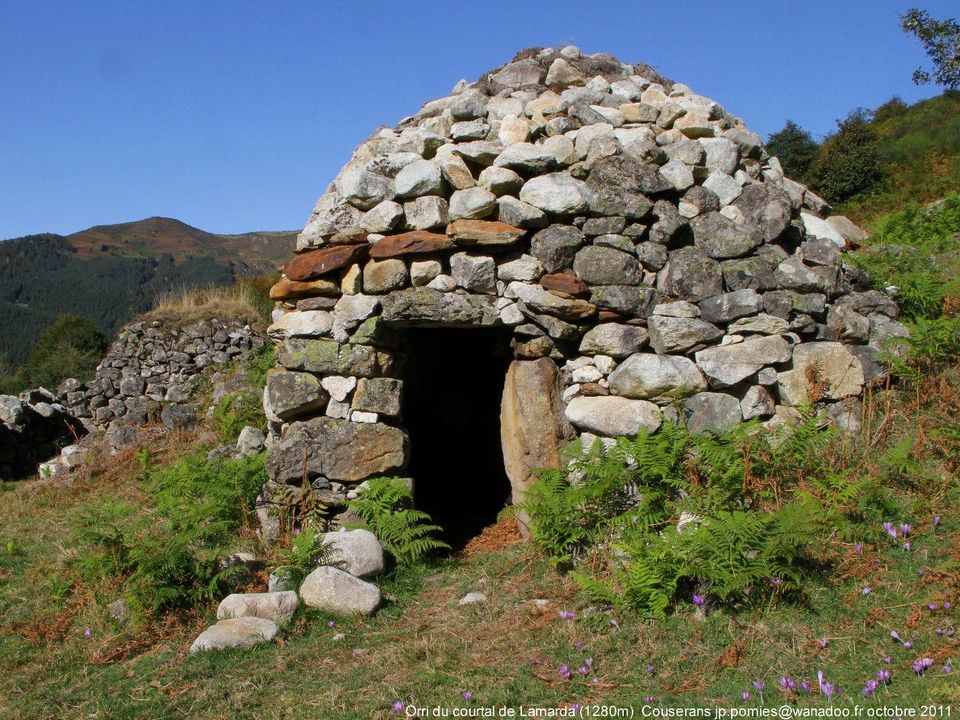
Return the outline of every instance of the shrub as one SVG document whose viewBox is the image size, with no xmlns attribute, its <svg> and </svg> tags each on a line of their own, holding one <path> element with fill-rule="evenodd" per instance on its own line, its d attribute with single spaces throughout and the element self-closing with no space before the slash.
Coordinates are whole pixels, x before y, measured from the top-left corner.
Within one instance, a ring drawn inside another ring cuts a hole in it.
<svg viewBox="0 0 960 720">
<path fill-rule="evenodd" d="M 122 580 L 125 593 L 140 612 L 153 614 L 179 607 L 192 606 L 221 596 L 246 570 L 244 566 L 223 567 L 220 561 L 229 551 L 236 530 L 253 525 L 253 501 L 266 480 L 262 455 L 208 464 L 202 451 L 165 467 L 154 467 L 148 452 L 141 455 L 141 488 L 147 495 L 148 512 L 127 503 L 106 503 L 83 521 L 78 539 L 92 549 L 77 562 L 84 575 L 104 578 L 117 577 Z"/>
<path fill-rule="evenodd" d="M 779 158 L 785 173 L 792 178 L 802 182 L 807 176 L 810 167 L 817 155 L 819 147 L 809 132 L 805 131 L 792 121 L 788 120 L 783 129 L 771 135 L 766 143 L 766 147 L 769 153 Z"/>
<path fill-rule="evenodd" d="M 75 316 L 65 315 L 60 317 L 45 331 L 32 350 L 28 360 L 18 373 L 17 382 L 21 387 L 31 387 L 42 386 L 53 390 L 64 380 L 71 377 L 84 381 L 91 379 L 109 344 L 105 335 L 89 320 Z"/>
<path fill-rule="evenodd" d="M 321 565 L 329 564 L 330 558 L 329 544 L 325 542 L 323 535 L 317 533 L 313 527 L 308 527 L 292 537 L 291 547 L 280 552 L 280 565 L 273 571 L 290 585 L 298 586 L 309 572 Z"/>
<path fill-rule="evenodd" d="M 838 203 L 873 189 L 884 176 L 879 157 L 877 134 L 870 121 L 870 114 L 861 108 L 852 112 L 846 119 L 838 122 L 838 131 L 826 139 L 810 168 L 810 181 L 815 190 L 832 202 Z"/>
<path fill-rule="evenodd" d="M 835 436 L 822 430 L 818 418 L 810 411 L 806 419 L 783 437 L 756 432 L 755 424 L 745 424 L 728 434 L 692 435 L 684 428 L 667 422 L 656 434 L 642 433 L 635 439 L 618 438 L 608 449 L 599 440 L 587 450 L 574 445 L 566 452 L 567 469 L 546 470 L 526 494 L 523 506 L 531 515 L 533 536 L 557 566 L 573 570 L 573 576 L 595 600 L 638 610 L 652 616 L 663 616 L 677 599 L 693 593 L 707 594 L 721 602 L 736 604 L 775 594 L 798 594 L 818 567 L 814 550 L 828 524 L 849 535 L 852 521 L 879 514 L 875 480 L 836 471 L 823 459 Z"/>
<path fill-rule="evenodd" d="M 398 563 L 403 565 L 416 563 L 435 551 L 450 548 L 434 536 L 441 528 L 431 523 L 430 516 L 426 513 L 412 508 L 413 499 L 405 482 L 398 478 L 376 478 L 370 480 L 367 487 L 358 498 L 350 502 L 349 506 L 361 519 L 365 527 L 375 534 L 385 549 Z"/>
</svg>

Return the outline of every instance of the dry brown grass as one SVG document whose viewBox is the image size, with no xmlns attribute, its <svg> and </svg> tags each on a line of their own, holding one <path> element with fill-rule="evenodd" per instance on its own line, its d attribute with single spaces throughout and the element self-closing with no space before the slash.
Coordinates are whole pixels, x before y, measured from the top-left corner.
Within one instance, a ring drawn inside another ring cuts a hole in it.
<svg viewBox="0 0 960 720">
<path fill-rule="evenodd" d="M 240 320 L 256 326 L 263 326 L 263 315 L 256 305 L 251 285 L 243 283 L 231 286 L 210 286 L 190 289 L 182 288 L 172 290 L 156 298 L 153 308 L 144 316 L 144 320 L 158 320 L 168 325 L 183 326 L 202 320 L 216 319 L 225 320 Z"/>
</svg>

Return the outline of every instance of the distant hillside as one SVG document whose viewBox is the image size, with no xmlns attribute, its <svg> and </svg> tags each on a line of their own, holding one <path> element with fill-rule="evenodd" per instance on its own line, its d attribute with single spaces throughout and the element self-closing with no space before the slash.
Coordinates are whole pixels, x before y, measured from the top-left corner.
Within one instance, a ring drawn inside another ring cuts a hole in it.
<svg viewBox="0 0 960 720">
<path fill-rule="evenodd" d="M 870 226 L 878 218 L 913 204 L 923 204 L 939 199 L 960 188 L 960 92 L 953 91 L 909 106 L 894 100 L 876 109 L 871 124 L 878 137 L 878 154 L 885 176 L 878 187 L 839 206 L 836 210 Z"/>
<path fill-rule="evenodd" d="M 131 223 L 99 226 L 67 236 L 41 234 L 0 242 L 0 374 L 22 364 L 41 333 L 60 315 L 69 313 L 91 319 L 104 333 L 111 335 L 125 322 L 150 308 L 157 296 L 172 288 L 233 284 L 239 277 L 274 272 L 292 251 L 297 232 L 256 232 L 239 235 L 223 235 L 208 233 L 173 219 L 155 217 Z"/>
</svg>

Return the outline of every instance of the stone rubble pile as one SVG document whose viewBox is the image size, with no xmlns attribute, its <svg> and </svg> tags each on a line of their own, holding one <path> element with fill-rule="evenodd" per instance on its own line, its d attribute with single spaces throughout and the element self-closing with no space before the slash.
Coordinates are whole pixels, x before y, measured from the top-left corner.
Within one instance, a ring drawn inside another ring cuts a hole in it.
<svg viewBox="0 0 960 720">
<path fill-rule="evenodd" d="M 573 435 L 609 437 L 656 430 L 666 417 L 698 431 L 723 430 L 754 417 L 775 424 L 789 420 L 798 405 L 818 402 L 837 421 L 860 416 L 855 407 L 864 385 L 885 377 L 879 354 L 889 339 L 907 334 L 892 298 L 857 285 L 863 279 L 843 253 L 866 235 L 807 188 L 787 178 L 759 137 L 717 103 L 640 65 L 571 48 L 523 51 L 512 62 L 427 104 L 393 128 L 380 129 L 361 145 L 321 196 L 272 295 L 278 307 L 269 335 L 282 346 L 263 398 L 272 433 L 262 507 L 306 478 L 333 514 L 352 485 L 375 475 L 403 473 L 410 452 L 401 412 L 405 326 L 498 327 L 510 330 L 515 359 L 507 378 L 502 415 L 505 461 L 515 495 L 532 480 L 532 468 L 556 465 L 562 445 Z"/>
<path fill-rule="evenodd" d="M 204 630 L 191 645 L 190 652 L 251 646 L 272 640 L 282 625 L 289 623 L 302 602 L 310 607 L 338 615 L 371 615 L 382 603 L 381 591 L 367 579 L 384 572 L 385 560 L 383 548 L 373 533 L 362 529 L 350 531 L 343 530 L 324 534 L 323 540 L 330 552 L 329 565 L 319 566 L 303 579 L 298 592 L 283 589 L 260 593 L 233 593 L 222 600 L 217 611 L 218 622 Z"/>
<path fill-rule="evenodd" d="M 0 395 L 0 480 L 18 479 L 34 475 L 40 463 L 56 455 L 61 447 L 70 443 L 71 450 L 64 449 L 62 461 L 72 467 L 74 462 L 78 460 L 78 448 L 72 443 L 87 432 L 82 424 L 76 420 L 51 392 L 41 388 L 22 393 L 18 396 Z M 51 475 L 56 468 L 48 467 L 44 475 Z"/>
<path fill-rule="evenodd" d="M 146 423 L 148 419 L 158 418 L 171 429 L 191 423 L 195 417 L 194 408 L 187 406 L 205 368 L 225 365 L 264 345 L 266 340 L 244 321 L 210 319 L 198 321 L 180 328 L 166 326 L 159 321 L 139 321 L 124 327 L 97 369 L 94 380 L 84 384 L 74 379 L 65 381 L 58 390 L 68 410 L 91 429 L 112 428 L 115 435 L 123 435 L 123 429 Z"/>
</svg>

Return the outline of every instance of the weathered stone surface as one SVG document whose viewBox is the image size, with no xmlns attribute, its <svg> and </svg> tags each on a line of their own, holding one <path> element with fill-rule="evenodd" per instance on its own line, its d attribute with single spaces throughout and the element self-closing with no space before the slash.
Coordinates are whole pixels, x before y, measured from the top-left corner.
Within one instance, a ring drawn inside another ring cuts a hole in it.
<svg viewBox="0 0 960 720">
<path fill-rule="evenodd" d="M 584 238 L 581 232 L 574 227 L 563 225 L 553 225 L 536 233 L 531 240 L 531 254 L 540 260 L 546 272 L 555 273 L 572 266 L 576 253 L 584 242 Z"/>
<path fill-rule="evenodd" d="M 323 339 L 291 338 L 284 342 L 278 354 L 278 362 L 281 366 L 291 370 L 299 370 L 314 373 L 337 375 L 349 375 L 369 377 L 380 375 L 390 367 L 389 356 L 369 346 L 339 343 L 333 340 Z"/>
<path fill-rule="evenodd" d="M 778 374 L 778 389 L 781 403 L 790 406 L 812 403 L 822 400 L 836 400 L 861 394 L 864 382 L 863 369 L 858 359 L 842 344 L 833 342 L 800 343 L 794 347 L 792 369 Z"/>
<path fill-rule="evenodd" d="M 553 215 L 564 216 L 571 215 L 585 211 L 589 206 L 590 195 L 585 184 L 564 173 L 553 173 L 536 177 L 526 182 L 520 192 L 520 200 Z"/>
<path fill-rule="evenodd" d="M 759 385 L 751 386 L 740 401 L 741 415 L 744 420 L 772 416 L 775 410 L 775 403 L 769 392 L 763 387 Z"/>
<path fill-rule="evenodd" d="M 522 502 L 523 493 L 538 479 L 538 470 L 561 467 L 561 451 L 574 433 L 564 415 L 560 394 L 560 378 L 556 365 L 549 357 L 536 360 L 516 360 L 508 367 L 501 404 L 500 428 L 505 470 L 512 487 L 512 503 Z"/>
<path fill-rule="evenodd" d="M 268 335 L 273 338 L 281 340 L 286 337 L 319 337 L 330 333 L 333 322 L 333 318 L 331 312 L 320 310 L 314 311 L 298 311 L 286 313 L 268 328 Z M 143 393 L 143 381 L 139 378 L 134 378 L 140 383 L 140 387 L 133 392 L 124 392 L 123 382 L 121 382 L 121 395 L 138 395 Z"/>
<path fill-rule="evenodd" d="M 524 142 L 520 142 L 509 146 L 494 160 L 494 166 L 507 168 L 526 175 L 539 175 L 550 171 L 556 168 L 558 164 L 555 154 L 543 146 Z"/>
<path fill-rule="evenodd" d="M 630 316 L 641 317 L 650 317 L 659 298 L 657 291 L 652 288 L 644 287 L 617 285 L 591 287 L 590 301 L 598 307 Z"/>
<path fill-rule="evenodd" d="M 382 317 L 384 321 L 415 325 L 420 324 L 441 324 L 453 327 L 488 326 L 499 324 L 499 316 L 493 299 L 487 296 L 472 296 L 440 292 L 428 287 L 419 287 L 394 292 L 382 297 L 383 306 Z"/>
<path fill-rule="evenodd" d="M 781 335 L 771 335 L 747 340 L 735 344 L 712 347 L 697 352 L 695 356 L 697 364 L 707 377 L 712 387 L 728 387 L 734 385 L 751 376 L 765 366 L 788 362 L 792 356 L 791 345 Z"/>
<path fill-rule="evenodd" d="M 475 186 L 477 184 L 469 168 L 464 160 L 459 155 L 451 154 L 439 161 L 440 168 L 444 178 L 454 190 L 460 190 Z"/>
<path fill-rule="evenodd" d="M 449 217 L 449 206 L 446 199 L 434 196 L 417 197 L 414 201 L 404 203 L 405 226 L 413 230 L 429 230 L 447 225 Z"/>
<path fill-rule="evenodd" d="M 624 436 L 633 438 L 642 431 L 652 432 L 659 428 L 662 422 L 662 415 L 656 404 L 643 400 L 635 400 L 613 396 L 596 396 L 573 398 L 566 407 L 565 414 L 568 420 L 580 430 L 610 437 Z"/>
<path fill-rule="evenodd" d="M 327 612 L 345 615 L 369 615 L 376 611 L 381 602 L 381 593 L 377 587 L 346 572 L 333 567 L 325 566 L 316 569 L 307 576 L 300 588 L 300 595 L 306 605 Z"/>
<path fill-rule="evenodd" d="M 588 246 L 581 249 L 576 253 L 573 264 L 574 271 L 580 279 L 591 285 L 640 285 L 643 281 L 643 270 L 636 258 L 624 252 L 607 247 L 597 246 Z"/>
<path fill-rule="evenodd" d="M 563 294 L 574 296 L 584 295 L 589 293 L 589 287 L 574 275 L 567 273 L 551 273 L 540 278 L 540 284 L 544 289 L 549 290 Z"/>
<path fill-rule="evenodd" d="M 497 204 L 497 216 L 499 220 L 513 226 L 526 229 L 543 228 L 549 224 L 549 218 L 542 210 L 510 196 L 498 197 Z"/>
<path fill-rule="evenodd" d="M 309 373 L 293 372 L 274 367 L 268 372 L 265 393 L 265 408 L 268 414 L 285 421 L 319 410 L 326 404 L 328 397 L 317 378 Z"/>
<path fill-rule="evenodd" d="M 422 231 L 411 231 L 386 237 L 372 245 L 369 252 L 371 257 L 378 259 L 421 254 L 435 253 L 454 249 L 454 243 L 444 234 Z"/>
<path fill-rule="evenodd" d="M 369 210 L 381 201 L 390 199 L 393 195 L 392 183 L 389 178 L 359 169 L 353 169 L 345 172 L 336 179 L 335 184 L 338 193 L 347 203 L 362 210 Z"/>
<path fill-rule="evenodd" d="M 356 390 L 352 403 L 352 409 L 376 413 L 382 415 L 394 417 L 399 415 L 401 410 L 402 380 L 390 378 L 360 378 L 357 382 Z"/>
<path fill-rule="evenodd" d="M 426 285 L 435 278 L 442 273 L 442 266 L 437 260 L 427 260 L 425 261 L 416 261 L 411 263 L 410 272 L 411 284 L 416 287 Z"/>
<path fill-rule="evenodd" d="M 839 248 L 844 248 L 846 245 L 846 241 L 843 235 L 832 225 L 825 220 L 810 213 L 805 212 L 801 212 L 800 216 L 803 223 L 805 232 L 811 236 L 832 242 Z"/>
<path fill-rule="evenodd" d="M 408 442 L 406 434 L 401 429 L 377 423 L 359 424 L 335 418 L 319 417 L 304 421 L 296 421 L 287 426 L 280 438 L 269 449 L 264 463 L 272 482 L 298 484 L 305 478 L 310 479 L 320 477 L 343 482 L 358 482 L 367 478 L 402 470 L 407 462 Z"/>
<path fill-rule="evenodd" d="M 709 212 L 698 216 L 689 222 L 693 231 L 695 244 L 710 257 L 716 259 L 736 258 L 747 254 L 764 241 L 761 232 L 753 225 L 738 225 L 717 212 Z"/>
<path fill-rule="evenodd" d="M 339 284 L 330 280 L 323 279 L 306 282 L 294 281 L 283 278 L 270 288 L 269 294 L 270 300 L 281 301 L 288 301 L 320 295 L 333 295 L 337 297 L 340 293 Z"/>
<path fill-rule="evenodd" d="M 212 650 L 235 648 L 248 648 L 260 643 L 272 641 L 278 630 L 277 625 L 270 620 L 256 617 L 242 617 L 222 620 L 208 628 L 196 638 L 190 649 L 190 653 Z"/>
<path fill-rule="evenodd" d="M 702 374 L 693 361 L 681 356 L 646 353 L 638 353 L 632 355 L 618 365 L 608 377 L 611 393 L 629 398 L 646 399 L 665 397 L 684 397 L 707 389 L 707 384 Z"/>
<path fill-rule="evenodd" d="M 322 387 L 330 396 L 330 397 L 338 402 L 343 402 L 356 387 L 359 379 L 352 377 L 346 377 L 334 375 L 328 375 L 320 381 Z"/>
<path fill-rule="evenodd" d="M 263 450 L 265 444 L 266 436 L 260 429 L 248 425 L 243 428 L 238 436 L 236 446 L 237 451 L 242 455 L 247 456 L 254 455 Z"/>
<path fill-rule="evenodd" d="M 428 195 L 437 195 L 441 193 L 443 181 L 440 169 L 436 163 L 426 160 L 418 160 L 402 168 L 394 179 L 394 186 L 397 197 L 410 198 Z"/>
<path fill-rule="evenodd" d="M 369 260 L 363 268 L 363 288 L 368 293 L 382 293 L 401 288 L 407 284 L 408 278 L 408 272 L 406 266 L 402 260 L 394 258 L 389 258 L 382 260 Z"/>
<path fill-rule="evenodd" d="M 776 287 L 776 282 L 774 278 L 774 267 L 762 258 L 753 256 L 739 259 L 724 260 L 721 264 L 723 279 L 728 289 L 735 291 L 745 289 L 753 289 L 759 291 L 767 290 Z"/>
<path fill-rule="evenodd" d="M 597 161 L 592 168 L 587 182 L 591 212 L 597 215 L 622 216 L 629 220 L 641 220 L 649 215 L 654 205 L 648 195 L 662 192 L 673 189 L 673 185 L 659 173 L 656 165 L 644 163 L 629 155 L 616 155 Z"/>
<path fill-rule="evenodd" d="M 447 227 L 447 234 L 452 237 L 457 245 L 466 246 L 477 246 L 491 249 L 511 246 L 526 234 L 525 230 L 497 221 L 488 221 L 463 219 L 450 223 Z"/>
<path fill-rule="evenodd" d="M 648 319 L 648 326 L 651 346 L 659 353 L 667 353 L 684 352 L 707 345 L 719 339 L 723 335 L 723 331 L 711 324 L 702 320 L 694 318 L 679 318 L 660 316 L 655 316 Z"/>
<path fill-rule="evenodd" d="M 534 256 L 526 254 L 515 260 L 501 263 L 497 268 L 497 278 L 505 282 L 517 281 L 528 282 L 535 281 L 543 275 L 544 271 L 542 263 Z"/>
<path fill-rule="evenodd" d="M 692 302 L 696 302 L 720 294 L 723 290 L 723 285 L 720 264 L 708 257 L 701 249 L 693 247 L 686 247 L 670 252 L 668 264 L 658 276 L 659 287 L 665 294 Z"/>
<path fill-rule="evenodd" d="M 266 619 L 278 624 L 289 622 L 299 606 L 299 598 L 295 592 L 285 591 L 283 592 L 253 593 L 235 593 L 226 596 L 218 606 L 217 615 L 218 620 L 233 618 L 252 617 Z"/>
<path fill-rule="evenodd" d="M 740 402 L 734 396 L 723 393 L 702 392 L 688 398 L 683 404 L 687 417 L 687 427 L 692 433 L 725 432 L 734 429 L 741 420 Z"/>
<path fill-rule="evenodd" d="M 518 299 L 535 312 L 549 314 L 571 322 L 588 319 L 596 314 L 596 308 L 593 304 L 583 300 L 562 297 L 546 290 L 542 286 L 515 282 L 509 285 L 506 292 L 506 297 L 513 297 Z"/>
<path fill-rule="evenodd" d="M 372 233 L 385 233 L 395 228 L 403 217 L 403 206 L 387 199 L 365 213 L 360 220 L 359 225 L 362 229 Z"/>
<path fill-rule="evenodd" d="M 297 255 L 283 266 L 283 272 L 289 280 L 300 281 L 310 281 L 364 259 L 370 246 L 363 244 L 353 244 L 351 245 L 335 245 Z"/>
<path fill-rule="evenodd" d="M 384 552 L 380 542 L 372 532 L 364 529 L 343 530 L 325 533 L 322 538 L 329 551 L 329 564 L 358 578 L 368 578 L 381 574 L 385 568 Z"/>
<path fill-rule="evenodd" d="M 731 323 L 727 328 L 729 333 L 734 334 L 754 334 L 777 335 L 787 333 L 790 325 L 786 320 L 765 313 L 761 313 L 752 317 L 742 318 Z"/>
<path fill-rule="evenodd" d="M 473 292 L 488 293 L 496 293 L 496 265 L 493 259 L 489 257 L 472 255 L 465 253 L 456 253 L 450 259 L 451 274 L 458 286 Z"/>
<path fill-rule="evenodd" d="M 805 292 L 819 292 L 831 295 L 836 291 L 838 274 L 836 267 L 820 266 L 806 266 L 799 256 L 792 256 L 779 264 L 775 272 L 775 278 L 779 287 Z"/>
<path fill-rule="evenodd" d="M 604 355 L 617 359 L 623 358 L 639 351 L 648 342 L 648 334 L 645 328 L 615 323 L 604 323 L 594 327 L 585 334 L 579 348 L 581 353 L 587 355 Z"/>
<path fill-rule="evenodd" d="M 698 303 L 701 318 L 706 321 L 714 323 L 726 323 L 739 318 L 759 313 L 763 308 L 763 298 L 754 289 L 743 289 L 737 291 L 726 293 L 706 299 Z"/>
<path fill-rule="evenodd" d="M 502 167 L 491 166 L 482 171 L 478 179 L 480 186 L 488 190 L 499 198 L 501 196 L 511 194 L 516 194 L 522 186 L 523 180 L 517 173 L 509 169 Z"/>
<path fill-rule="evenodd" d="M 489 216 L 496 209 L 496 196 L 488 190 L 482 187 L 472 187 L 455 191 L 450 198 L 448 211 L 450 219 L 455 221 L 464 219 L 475 220 Z"/>
</svg>

